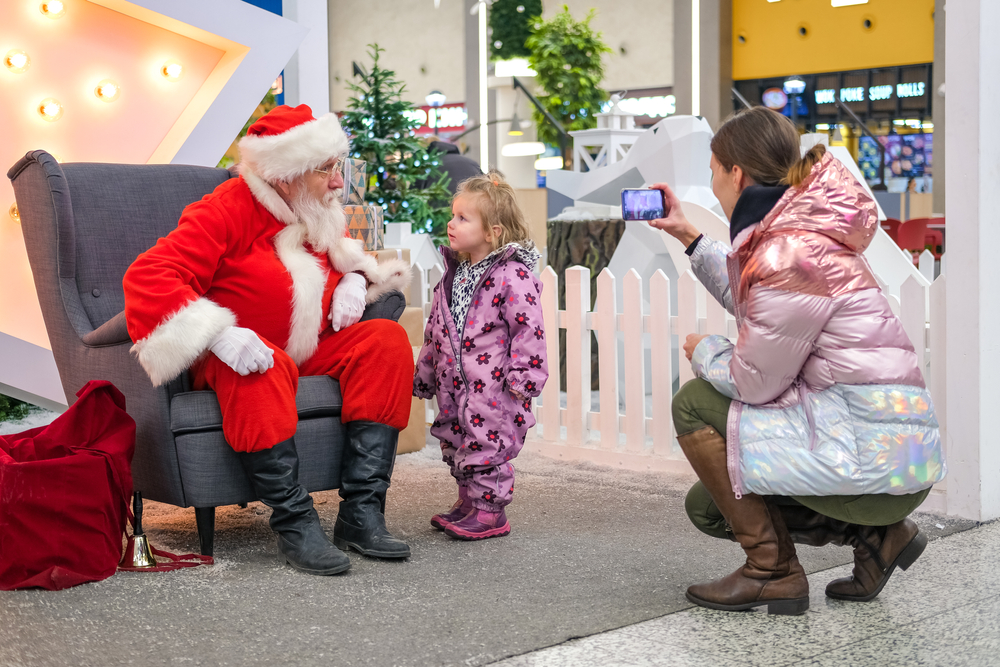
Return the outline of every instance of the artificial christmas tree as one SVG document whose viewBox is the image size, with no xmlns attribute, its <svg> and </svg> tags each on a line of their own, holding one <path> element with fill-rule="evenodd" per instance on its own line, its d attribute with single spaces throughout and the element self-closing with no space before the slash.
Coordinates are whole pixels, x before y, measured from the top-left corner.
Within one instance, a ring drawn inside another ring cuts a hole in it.
<svg viewBox="0 0 1000 667">
<path fill-rule="evenodd" d="M 368 181 L 365 196 L 366 203 L 384 207 L 384 222 L 410 222 L 414 232 L 427 232 L 438 242 L 446 241 L 446 224 L 451 216 L 449 192 L 447 188 L 449 178 L 441 169 L 440 153 L 427 151 L 416 137 L 414 129 L 419 124 L 406 114 L 415 107 L 401 98 L 405 85 L 395 79 L 395 73 L 379 66 L 379 57 L 383 49 L 372 43 L 368 49 L 373 62 L 370 72 L 359 66 L 355 71 L 361 83 L 348 83 L 354 94 L 341 120 L 352 141 L 350 157 L 367 162 Z M 414 186 L 417 181 L 428 186 L 421 188 Z"/>
</svg>

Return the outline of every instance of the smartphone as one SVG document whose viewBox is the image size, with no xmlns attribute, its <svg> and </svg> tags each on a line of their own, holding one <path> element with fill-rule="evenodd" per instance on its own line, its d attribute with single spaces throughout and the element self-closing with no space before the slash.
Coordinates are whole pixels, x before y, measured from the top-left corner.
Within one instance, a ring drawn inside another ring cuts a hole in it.
<svg viewBox="0 0 1000 667">
<path fill-rule="evenodd" d="M 621 189 L 622 216 L 624 220 L 652 220 L 665 217 L 665 202 L 662 191 L 658 189 Z"/>
</svg>

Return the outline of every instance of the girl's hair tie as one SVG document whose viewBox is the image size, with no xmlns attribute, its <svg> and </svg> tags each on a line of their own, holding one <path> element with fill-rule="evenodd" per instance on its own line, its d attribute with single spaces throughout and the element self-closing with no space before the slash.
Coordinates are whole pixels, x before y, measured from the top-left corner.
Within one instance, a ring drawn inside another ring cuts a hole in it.
<svg viewBox="0 0 1000 667">
<path fill-rule="evenodd" d="M 492 180 L 492 182 L 494 186 L 498 186 L 499 184 L 500 183 L 496 180 Z"/>
</svg>

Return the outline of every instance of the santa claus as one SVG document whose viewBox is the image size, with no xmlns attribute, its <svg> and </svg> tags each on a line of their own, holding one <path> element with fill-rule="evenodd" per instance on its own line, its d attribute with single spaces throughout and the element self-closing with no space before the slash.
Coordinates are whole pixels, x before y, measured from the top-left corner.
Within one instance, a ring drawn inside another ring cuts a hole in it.
<svg viewBox="0 0 1000 667">
<path fill-rule="evenodd" d="M 344 185 L 340 167 L 350 145 L 334 113 L 315 119 L 308 105 L 278 107 L 253 123 L 240 143 L 240 175 L 184 210 L 176 229 L 135 260 L 124 277 L 125 311 L 134 353 L 156 386 L 188 371 L 195 389 L 212 389 L 218 394 L 225 438 L 238 454 L 259 498 L 274 510 L 270 520 L 283 559 L 297 569 L 314 574 L 335 574 L 349 569 L 350 561 L 340 549 L 351 547 L 365 555 L 383 558 L 408 558 L 409 547 L 386 531 L 383 511 L 399 433 L 408 421 L 413 370 L 412 351 L 404 330 L 393 320 L 359 321 L 366 304 L 409 283 L 409 266 L 398 261 L 380 265 L 345 234 L 345 216 L 338 197 Z M 293 441 L 297 423 L 295 398 L 299 376 L 326 374 L 340 382 L 343 394 L 342 418 L 347 435 L 341 462 L 341 502 L 332 545 L 322 529 L 310 497 L 297 478 L 298 461 Z"/>
</svg>

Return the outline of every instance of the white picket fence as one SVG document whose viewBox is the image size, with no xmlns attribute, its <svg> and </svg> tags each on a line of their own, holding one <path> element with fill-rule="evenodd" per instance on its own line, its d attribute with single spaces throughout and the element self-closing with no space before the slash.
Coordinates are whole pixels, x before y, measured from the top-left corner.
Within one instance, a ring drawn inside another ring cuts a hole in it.
<svg viewBox="0 0 1000 667">
<path fill-rule="evenodd" d="M 591 312 L 590 270 L 574 266 L 565 272 L 566 309 L 557 310 L 558 276 L 549 266 L 540 274 L 544 286 L 542 300 L 551 377 L 544 388 L 533 445 L 547 455 L 568 460 L 586 460 L 634 470 L 691 471 L 677 444 L 671 414 L 673 363 L 671 350 L 690 333 L 721 334 L 736 340 L 736 321 L 705 289 L 688 269 L 677 282 L 677 315 L 670 315 L 670 281 L 661 270 L 652 275 L 649 312 L 643 312 L 642 280 L 633 269 L 624 276 L 623 303 L 616 303 L 615 278 L 607 268 L 597 276 L 597 308 Z M 927 286 L 911 276 L 901 286 L 899 298 L 888 294 L 890 304 L 913 343 L 944 431 L 945 397 L 945 279 L 943 275 Z M 559 357 L 558 327 L 566 330 L 567 389 L 566 408 L 561 407 L 556 361 Z M 591 410 L 591 332 L 595 332 L 599 347 L 598 367 L 601 381 L 598 411 Z M 650 335 L 653 370 L 651 408 L 647 415 L 642 335 Z M 946 486 L 938 484 L 926 508 L 943 510 Z M 681 353 L 679 372 L 681 385 L 694 377 L 690 365 Z M 619 364 L 624 364 L 624 410 L 619 409 Z M 618 359 L 616 340 L 619 331 L 624 333 L 624 359 Z"/>
<path fill-rule="evenodd" d="M 689 269 L 678 278 L 676 315 L 672 315 L 670 281 L 662 271 L 655 272 L 649 286 L 649 312 L 643 312 L 643 279 L 632 269 L 623 278 L 623 303 L 616 302 L 616 277 L 606 268 L 597 276 L 597 308 L 591 311 L 590 270 L 574 266 L 565 271 L 566 310 L 557 309 L 558 276 L 550 266 L 541 271 L 543 312 L 550 377 L 543 390 L 536 414 L 538 425 L 529 436 L 532 448 L 550 457 L 607 464 L 630 470 L 692 472 L 676 441 L 671 410 L 674 368 L 672 350 L 690 333 L 725 335 L 735 341 L 737 334 L 735 319 L 704 288 Z M 901 286 L 899 299 L 885 291 L 891 305 L 912 342 L 932 396 L 945 442 L 945 276 L 934 279 L 934 259 L 926 251 L 919 262 L 925 282 L 910 276 Z M 441 279 L 441 269 L 416 267 L 411 304 L 424 306 L 425 318 L 430 308 L 431 289 Z M 599 409 L 591 410 L 591 332 L 595 333 L 599 347 L 598 365 L 600 378 Z M 558 375 L 559 329 L 566 329 L 566 407 L 561 407 Z M 643 334 L 651 336 L 652 395 L 647 415 Z M 945 484 L 938 484 L 923 508 L 944 512 L 946 496 Z M 680 385 L 693 378 L 692 368 L 681 352 L 678 356 Z M 624 409 L 620 409 L 619 366 L 624 365 Z M 619 331 L 624 335 L 624 357 L 619 359 L 617 340 Z"/>
</svg>

